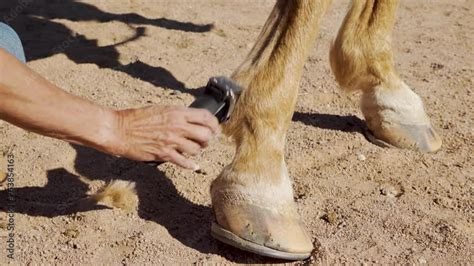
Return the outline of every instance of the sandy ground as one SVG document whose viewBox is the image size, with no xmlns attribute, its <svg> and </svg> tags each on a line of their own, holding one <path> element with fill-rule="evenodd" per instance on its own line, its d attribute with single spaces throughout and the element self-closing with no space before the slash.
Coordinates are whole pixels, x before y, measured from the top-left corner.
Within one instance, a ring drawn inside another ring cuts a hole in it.
<svg viewBox="0 0 474 266">
<path fill-rule="evenodd" d="M 328 48 L 344 16 L 348 1 L 335 0 L 322 25 L 318 41 L 306 65 L 295 115 L 289 132 L 286 157 L 294 185 L 297 206 L 316 244 L 314 256 L 306 262 L 329 263 L 456 264 L 468 265 L 474 262 L 473 133 L 473 66 L 474 20 L 472 14 L 474 2 L 470 0 L 424 0 L 402 1 L 393 41 L 397 65 L 403 78 L 424 100 L 429 114 L 444 140 L 443 149 L 433 155 L 403 150 L 381 148 L 370 143 L 363 137 L 364 123 L 358 107 L 358 95 L 347 95 L 339 90 L 328 65 Z M 213 240 L 209 232 L 212 216 L 208 186 L 233 156 L 232 146 L 225 140 L 217 140 L 197 158 L 206 173 L 197 174 L 165 164 L 156 169 L 150 166 L 104 155 L 91 150 L 29 133 L 5 123 L 0 123 L 0 150 L 5 156 L 10 151 L 15 157 L 14 169 L 16 173 L 15 260 L 6 260 L 6 210 L 0 212 L 1 264 L 90 264 L 221 263 L 276 263 L 281 262 L 237 250 Z M 23 1 L 1 0 L 0 17 L 8 16 L 10 22 L 19 32 L 25 45 L 30 67 L 61 87 L 75 94 L 114 108 L 136 107 L 154 104 L 188 105 L 199 87 L 212 75 L 228 75 L 237 67 L 251 47 L 274 2 L 269 0 L 164 0 L 82 1 L 64 0 Z M 72 211 L 68 206 L 112 179 L 136 181 L 139 203 L 137 209 L 127 213 L 121 210 L 102 206 Z M 3 207 L 7 195 L 4 183 L 0 193 Z M 5 169 L 6 160 L 2 158 L 1 166 Z"/>
</svg>

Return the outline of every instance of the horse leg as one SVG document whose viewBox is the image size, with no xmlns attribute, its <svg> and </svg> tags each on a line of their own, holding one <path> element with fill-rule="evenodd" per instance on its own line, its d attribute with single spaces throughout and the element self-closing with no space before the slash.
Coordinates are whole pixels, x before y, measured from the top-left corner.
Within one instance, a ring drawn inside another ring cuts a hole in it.
<svg viewBox="0 0 474 266">
<path fill-rule="evenodd" d="M 331 66 L 338 82 L 343 89 L 350 90 L 362 90 L 361 108 L 367 122 L 368 127 L 375 138 L 381 143 L 387 143 L 393 146 L 418 150 L 425 152 L 433 152 L 441 148 L 441 139 L 433 128 L 425 111 L 421 98 L 411 90 L 407 84 L 401 80 L 394 66 L 391 39 L 392 32 L 399 0 L 354 0 L 350 9 L 339 31 L 330 53 Z"/>
<path fill-rule="evenodd" d="M 211 197 L 216 220 L 212 230 L 213 236 L 222 241 L 240 248 L 263 255 L 287 259 L 301 259 L 309 257 L 312 249 L 312 242 L 301 221 L 294 202 L 291 182 L 284 159 L 284 149 L 287 130 L 293 114 L 304 63 L 317 35 L 320 20 L 332 0 L 278 0 L 255 45 L 242 65 L 235 71 L 232 78 L 245 88 L 236 106 L 232 118 L 224 127 L 224 132 L 236 141 L 236 154 L 230 165 L 226 166 L 211 186 Z"/>
</svg>

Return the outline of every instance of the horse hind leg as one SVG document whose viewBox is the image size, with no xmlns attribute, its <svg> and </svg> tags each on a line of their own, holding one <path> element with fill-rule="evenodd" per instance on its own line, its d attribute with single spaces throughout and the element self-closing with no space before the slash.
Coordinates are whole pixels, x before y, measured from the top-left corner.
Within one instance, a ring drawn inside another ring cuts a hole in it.
<svg viewBox="0 0 474 266">
<path fill-rule="evenodd" d="M 401 148 L 406 148 L 428 152 L 433 152 L 441 148 L 441 139 L 433 128 L 424 108 L 421 98 L 411 90 L 407 84 L 401 80 L 395 69 L 391 44 L 391 36 L 395 21 L 395 15 L 399 0 L 354 0 L 337 36 L 330 53 L 331 66 L 336 79 L 342 88 L 348 90 L 362 90 L 361 108 L 370 130 L 377 142 L 387 144 Z"/>
</svg>

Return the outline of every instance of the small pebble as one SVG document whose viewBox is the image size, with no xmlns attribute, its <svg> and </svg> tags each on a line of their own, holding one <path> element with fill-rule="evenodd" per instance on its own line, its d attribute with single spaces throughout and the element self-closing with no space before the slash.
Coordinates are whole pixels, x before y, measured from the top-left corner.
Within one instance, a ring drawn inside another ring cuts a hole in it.
<svg viewBox="0 0 474 266">
<path fill-rule="evenodd" d="M 421 257 L 418 259 L 418 262 L 421 264 L 426 264 L 427 262 L 425 258 Z"/>
<path fill-rule="evenodd" d="M 364 154 L 359 153 L 356 155 L 358 160 L 363 161 L 367 160 L 366 159 L 366 156 L 362 155 Z"/>
</svg>

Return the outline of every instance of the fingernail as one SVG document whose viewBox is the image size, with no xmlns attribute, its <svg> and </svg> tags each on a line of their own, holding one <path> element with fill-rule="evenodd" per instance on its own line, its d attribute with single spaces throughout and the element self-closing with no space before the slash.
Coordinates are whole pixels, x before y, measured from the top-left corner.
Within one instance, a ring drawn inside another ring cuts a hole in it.
<svg viewBox="0 0 474 266">
<path fill-rule="evenodd" d="M 195 172 L 200 170 L 201 169 L 199 165 L 195 164 L 193 167 L 193 171 Z"/>
</svg>

